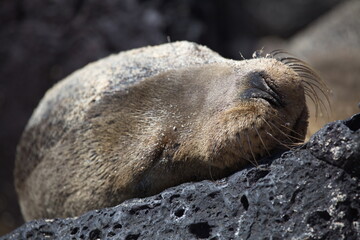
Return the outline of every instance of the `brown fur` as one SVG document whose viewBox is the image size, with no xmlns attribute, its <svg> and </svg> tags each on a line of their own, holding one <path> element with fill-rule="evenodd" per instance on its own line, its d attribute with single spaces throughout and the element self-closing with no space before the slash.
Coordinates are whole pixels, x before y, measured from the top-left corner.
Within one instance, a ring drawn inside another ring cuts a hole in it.
<svg viewBox="0 0 360 240">
<path fill-rule="evenodd" d="M 151 76 L 146 76 L 135 82 L 115 89 L 106 84 L 111 81 L 116 81 L 117 77 L 113 72 L 107 75 L 98 67 L 102 64 L 109 68 L 106 61 L 91 65 L 64 80 L 48 92 L 35 112 L 27 127 L 19 144 L 15 171 L 16 187 L 19 197 L 21 209 L 25 219 L 77 216 L 89 210 L 112 206 L 130 198 L 148 196 L 184 182 L 205 179 L 218 179 L 240 169 L 250 162 L 255 164 L 258 158 L 267 154 L 276 148 L 303 140 L 306 131 L 308 114 L 305 102 L 304 79 L 287 64 L 272 58 L 261 58 L 244 61 L 236 61 L 226 60 L 216 55 L 213 62 L 201 62 L 188 66 L 158 71 Z M 249 88 L 250 75 L 260 73 L 278 94 L 283 102 L 283 106 L 275 107 L 263 99 L 244 99 L 239 96 Z M 100 76 L 94 83 L 85 81 Z M 99 72 L 87 74 L 94 69 Z M 130 54 L 141 54 L 136 50 Z M 209 50 L 197 50 L 201 53 Z M 171 47 L 178 47 L 175 42 Z M 122 83 L 120 78 L 116 84 Z"/>
</svg>

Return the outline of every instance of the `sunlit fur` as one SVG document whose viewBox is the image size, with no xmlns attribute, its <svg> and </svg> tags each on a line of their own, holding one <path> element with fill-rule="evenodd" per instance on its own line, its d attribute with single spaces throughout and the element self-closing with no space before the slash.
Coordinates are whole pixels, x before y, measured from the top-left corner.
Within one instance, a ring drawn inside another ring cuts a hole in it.
<svg viewBox="0 0 360 240">
<path fill-rule="evenodd" d="M 295 57 L 283 50 L 275 50 L 271 52 L 265 57 L 273 58 L 283 63 L 288 66 L 296 72 L 302 79 L 303 86 L 305 90 L 305 93 L 313 102 L 315 104 L 316 114 L 317 115 L 321 112 L 326 112 L 329 110 L 330 106 L 329 94 L 330 90 L 325 83 L 317 73 L 305 62 Z"/>
<path fill-rule="evenodd" d="M 18 146 L 15 173 L 15 183 L 24 219 L 65 217 L 76 216 L 90 210 L 113 206 L 127 199 L 153 195 L 169 187 L 186 182 L 207 179 L 220 179 L 251 164 L 257 166 L 260 158 L 271 154 L 279 148 L 290 148 L 304 140 L 308 121 L 308 110 L 306 104 L 305 93 L 321 109 L 326 103 L 321 96 L 326 94 L 326 88 L 316 73 L 303 62 L 281 51 L 274 51 L 266 57 L 241 61 L 226 59 L 207 48 L 193 43 L 178 42 L 128 51 L 92 63 L 63 80 L 48 91 L 30 119 Z M 282 104 L 275 104 L 264 96 L 270 88 Z M 262 96 L 245 95 L 255 89 L 262 90 Z M 268 85 L 266 89 L 257 88 L 258 84 Z"/>
<path fill-rule="evenodd" d="M 305 95 L 310 98 L 315 107 L 315 114 L 317 117 L 319 113 L 327 113 L 331 108 L 329 98 L 329 89 L 325 83 L 317 73 L 305 62 L 293 56 L 289 53 L 283 50 L 275 50 L 264 56 L 267 58 L 272 58 L 277 60 L 289 67 L 301 77 L 302 85 L 305 91 Z M 283 120 L 273 113 L 273 117 L 278 120 L 277 124 L 272 123 L 263 118 L 262 119 L 268 127 L 265 131 L 274 141 L 278 143 L 278 146 L 287 149 L 292 149 L 295 147 L 303 144 L 303 137 L 293 129 L 289 128 Z M 254 128 L 261 141 L 261 143 L 269 156 L 270 154 L 257 128 Z M 247 160 L 255 166 L 258 165 L 257 159 L 252 152 L 253 158 Z M 262 50 L 253 54 L 254 58 L 262 58 Z M 280 139 L 274 136 L 274 133 L 279 133 L 286 138 Z M 249 145 L 251 148 L 250 142 Z"/>
</svg>

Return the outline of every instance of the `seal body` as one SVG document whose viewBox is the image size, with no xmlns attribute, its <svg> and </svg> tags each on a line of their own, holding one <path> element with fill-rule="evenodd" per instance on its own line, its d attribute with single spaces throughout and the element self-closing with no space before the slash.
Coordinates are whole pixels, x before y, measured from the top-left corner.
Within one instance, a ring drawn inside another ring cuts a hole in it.
<svg viewBox="0 0 360 240">
<path fill-rule="evenodd" d="M 116 205 L 129 198 L 148 196 L 184 182 L 224 177 L 277 148 L 290 143 L 295 139 L 302 140 L 306 131 L 308 114 L 305 102 L 303 79 L 296 71 L 284 63 L 273 58 L 262 58 L 240 61 L 226 59 L 205 47 L 190 42 L 178 42 L 152 47 L 147 47 L 124 52 L 92 63 L 61 81 L 47 92 L 29 121 L 18 146 L 15 170 L 15 183 L 24 220 L 76 216 L 90 210 Z"/>
</svg>

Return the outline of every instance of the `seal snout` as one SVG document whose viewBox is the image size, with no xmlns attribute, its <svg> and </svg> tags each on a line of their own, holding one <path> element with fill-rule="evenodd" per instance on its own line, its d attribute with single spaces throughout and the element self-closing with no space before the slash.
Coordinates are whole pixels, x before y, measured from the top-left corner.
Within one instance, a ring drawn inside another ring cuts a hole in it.
<svg viewBox="0 0 360 240">
<path fill-rule="evenodd" d="M 241 93 L 240 97 L 243 99 L 253 99 L 260 98 L 265 100 L 271 104 L 272 105 L 277 107 L 281 107 L 285 105 L 283 103 L 280 98 L 280 97 L 269 85 L 261 74 L 257 73 L 250 73 L 248 77 L 247 85 L 248 89 L 247 89 Z"/>
</svg>

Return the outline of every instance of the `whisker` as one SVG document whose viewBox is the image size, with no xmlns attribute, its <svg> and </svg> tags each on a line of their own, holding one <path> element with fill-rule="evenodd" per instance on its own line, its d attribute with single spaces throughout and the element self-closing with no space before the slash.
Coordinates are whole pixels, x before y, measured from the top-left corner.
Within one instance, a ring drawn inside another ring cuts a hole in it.
<svg viewBox="0 0 360 240">
<path fill-rule="evenodd" d="M 316 87 L 325 98 L 329 101 L 329 97 L 328 96 L 330 92 L 330 90 L 327 86 L 323 81 L 319 81 L 319 79 L 316 79 L 307 73 L 301 72 L 297 72 L 299 76 L 303 78 L 303 82 L 306 82 Z"/>
<path fill-rule="evenodd" d="M 210 179 L 213 181 L 215 181 L 212 174 L 211 168 L 211 164 L 209 164 L 209 171 Z"/>
<path fill-rule="evenodd" d="M 287 65 L 291 65 L 293 67 L 299 67 L 308 72 L 313 74 L 314 76 L 318 76 L 318 75 L 307 63 L 302 60 L 299 59 L 295 57 L 285 57 L 278 59 L 278 60 Z"/>
<path fill-rule="evenodd" d="M 257 166 L 256 162 L 254 162 L 248 158 L 243 156 L 243 157 L 245 160 L 246 161 L 250 163 L 255 167 L 257 167 Z"/>
<path fill-rule="evenodd" d="M 272 125 L 271 127 L 267 120 L 262 117 L 260 118 L 267 124 L 271 131 L 272 130 L 273 132 Z"/>
<path fill-rule="evenodd" d="M 318 104 L 318 103 L 314 97 L 313 97 L 314 95 L 311 89 L 304 85 L 304 89 L 306 90 L 305 93 L 305 95 L 309 97 L 311 99 L 315 106 L 316 109 Z"/>
<path fill-rule="evenodd" d="M 294 134 L 298 136 L 298 137 L 290 135 L 290 134 L 287 135 L 297 141 L 302 142 L 304 141 L 303 136 L 294 130 L 290 128 L 286 125 L 286 122 L 277 115 L 272 113 L 270 113 L 272 117 L 277 119 L 280 122 L 278 122 L 280 125 L 282 127 L 289 131 L 289 132 Z M 266 120 L 262 118 L 265 122 Z M 281 131 L 280 129 L 279 131 Z M 285 132 L 284 134 L 286 134 Z"/>
<path fill-rule="evenodd" d="M 288 63 L 290 64 L 285 64 L 291 67 L 292 69 L 301 70 L 305 72 L 309 73 L 320 79 L 321 79 L 317 73 L 309 67 L 306 65 L 305 64 L 307 63 Z"/>
<path fill-rule="evenodd" d="M 264 118 L 260 118 L 271 128 L 269 129 L 273 130 L 268 121 L 267 122 Z M 272 123 L 273 127 L 274 127 L 279 131 L 286 136 L 288 135 L 285 134 L 279 129 L 274 125 Z M 268 131 L 265 132 L 270 133 Z M 290 141 L 292 140 L 290 139 L 289 139 Z"/>
<path fill-rule="evenodd" d="M 303 81 L 309 85 L 316 87 L 323 95 L 325 97 L 327 105 L 330 107 L 331 106 L 329 96 L 328 98 L 328 93 L 324 92 L 326 91 L 330 91 L 329 90 L 325 90 L 316 84 L 312 82 L 309 82 Z M 324 103 L 323 105 L 325 109 L 327 109 Z M 316 89 L 315 92 L 316 94 Z"/>
<path fill-rule="evenodd" d="M 265 132 L 271 137 L 280 145 L 286 148 L 286 149 L 293 150 L 295 150 L 289 146 L 285 144 L 280 141 L 270 133 L 267 131 Z"/>
<path fill-rule="evenodd" d="M 299 140 L 299 138 L 297 138 L 288 134 L 284 132 L 274 124 L 272 122 L 268 122 L 273 126 L 283 135 L 291 142 L 293 142 L 293 140 Z"/>
<path fill-rule="evenodd" d="M 328 89 L 324 89 L 326 88 L 320 84 L 322 83 L 316 82 L 316 80 L 312 79 L 308 74 L 302 73 L 298 73 L 299 76 L 303 78 L 303 82 L 305 82 L 314 86 L 324 95 L 324 97 L 328 98 L 328 96 L 327 96 L 329 91 Z"/>
<path fill-rule="evenodd" d="M 299 76 L 303 78 L 303 86 L 306 91 L 306 95 L 311 99 L 315 106 L 315 114 L 317 118 L 320 112 L 326 112 L 328 116 L 328 114 L 331 110 L 331 106 L 329 98 L 329 93 L 330 91 L 326 84 L 317 73 L 317 72 L 310 67 L 307 63 L 293 56 L 286 51 L 279 49 L 281 50 L 275 50 L 269 53 L 266 57 L 271 57 L 281 62 L 289 67 L 295 71 Z M 323 96 L 323 98 L 319 96 L 318 92 Z M 323 100 L 324 96 L 325 100 Z"/>
<path fill-rule="evenodd" d="M 285 135 L 290 141 L 291 142 L 286 144 L 280 141 L 271 134 L 270 132 L 266 131 L 266 133 L 272 137 L 275 140 L 282 146 L 286 147 L 287 149 L 294 150 L 294 149 L 290 147 L 293 146 L 295 147 L 298 146 L 303 143 L 303 139 L 300 139 L 293 136 L 287 134 L 283 132 L 274 125 L 272 126 L 276 127 L 283 135 Z M 272 128 L 270 124 L 263 118 L 262 119 L 270 128 L 272 131 Z M 296 140 L 299 140 L 299 142 L 295 142 L 289 138 L 290 137 Z"/>
<path fill-rule="evenodd" d="M 310 88 L 312 95 L 315 99 L 314 103 L 315 105 L 315 115 L 317 118 L 319 110 L 319 105 L 320 99 L 316 93 L 316 92 L 312 85 L 305 81 L 302 82 L 307 85 Z M 303 86 L 305 86 L 304 84 Z"/>
<path fill-rule="evenodd" d="M 243 157 L 246 161 L 250 163 L 254 166 L 256 167 L 257 166 L 256 159 L 255 162 L 251 160 L 244 156 Z M 240 146 L 242 143 L 241 138 L 239 134 L 236 135 L 236 140 L 239 144 Z M 251 147 L 249 143 L 248 141 L 249 147 L 251 150 Z"/>
<path fill-rule="evenodd" d="M 316 117 L 318 116 L 319 108 L 321 113 L 326 113 L 328 117 L 329 115 L 329 108 L 331 112 L 331 106 L 329 98 L 328 99 L 327 95 L 324 94 L 324 96 L 326 96 L 326 103 L 324 102 L 322 98 L 318 97 L 318 95 L 316 93 L 311 95 L 315 96 L 316 100 L 315 104 L 316 112 Z M 311 84 L 307 82 L 306 84 L 312 88 L 312 92 L 313 91 L 316 91 L 311 85 Z M 308 95 L 306 95 L 310 97 L 312 96 Z"/>
<path fill-rule="evenodd" d="M 277 55 L 281 55 L 282 54 L 286 55 L 290 55 L 288 52 L 282 49 L 276 49 L 278 50 L 274 50 L 270 52 L 267 56 L 269 57 L 276 58 Z"/>
<path fill-rule="evenodd" d="M 255 126 L 255 130 L 264 148 L 268 155 L 269 157 L 271 155 L 266 146 L 263 140 L 256 127 Z"/>
<path fill-rule="evenodd" d="M 253 158 L 254 162 L 249 161 L 253 164 L 255 163 L 254 167 L 255 165 L 257 168 L 258 164 L 256 158 L 252 150 L 251 143 L 249 137 L 249 135 L 245 135 L 247 136 L 247 140 L 251 154 Z"/>
<path fill-rule="evenodd" d="M 294 130 L 290 128 L 283 124 L 280 124 L 282 127 L 288 130 L 292 133 L 298 136 L 299 137 L 291 136 L 294 140 L 300 141 L 298 142 L 303 142 L 304 140 L 303 141 L 303 136 Z"/>
<path fill-rule="evenodd" d="M 298 142 L 302 142 L 304 141 L 303 136 L 299 133 L 292 129 L 287 126 L 285 121 L 275 114 L 272 114 L 271 113 L 272 117 L 276 118 L 279 122 L 280 126 L 281 126 L 289 131 L 294 134 L 298 136 L 299 137 L 294 136 L 290 136 L 296 140 L 300 141 Z"/>
</svg>

